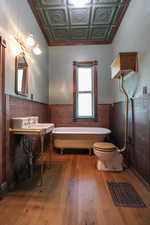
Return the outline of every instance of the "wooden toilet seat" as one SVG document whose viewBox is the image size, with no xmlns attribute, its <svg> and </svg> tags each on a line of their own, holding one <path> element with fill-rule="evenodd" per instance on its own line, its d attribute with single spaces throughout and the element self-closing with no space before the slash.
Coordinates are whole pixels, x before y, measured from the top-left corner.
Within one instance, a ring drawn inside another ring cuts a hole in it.
<svg viewBox="0 0 150 225">
<path fill-rule="evenodd" d="M 116 150 L 116 146 L 113 144 L 109 142 L 96 142 L 96 144 L 95 142 L 93 146 L 95 150 L 100 151 L 107 152 L 111 152 Z"/>
</svg>

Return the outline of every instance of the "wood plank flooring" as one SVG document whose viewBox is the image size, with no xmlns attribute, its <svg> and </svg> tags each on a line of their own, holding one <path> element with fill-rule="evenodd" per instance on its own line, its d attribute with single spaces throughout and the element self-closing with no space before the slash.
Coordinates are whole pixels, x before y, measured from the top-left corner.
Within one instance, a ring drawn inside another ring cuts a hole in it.
<svg viewBox="0 0 150 225">
<path fill-rule="evenodd" d="M 21 188 L 18 190 L 9 194 L 6 198 L 0 201 L 0 225 L 150 225 L 150 193 L 129 169 L 121 173 L 103 172 L 96 171 L 96 161 L 94 156 L 65 154 L 66 155 L 52 154 L 52 164 L 50 169 L 46 169 L 44 178 L 45 184 L 42 188 L 36 186 L 26 189 Z M 133 185 L 149 208 L 122 208 L 114 206 L 106 183 L 108 181 L 128 181 Z"/>
</svg>

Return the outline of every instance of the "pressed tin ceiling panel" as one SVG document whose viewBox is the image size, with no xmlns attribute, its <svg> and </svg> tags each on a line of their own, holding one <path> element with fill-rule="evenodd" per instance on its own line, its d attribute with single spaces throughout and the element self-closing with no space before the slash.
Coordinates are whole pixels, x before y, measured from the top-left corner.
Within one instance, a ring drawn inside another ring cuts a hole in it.
<svg viewBox="0 0 150 225">
<path fill-rule="evenodd" d="M 88 27 L 90 20 L 90 8 L 70 8 L 69 10 L 70 18 L 70 22 L 71 26 L 82 25 L 87 25 Z"/>
<path fill-rule="evenodd" d="M 59 8 L 61 9 L 49 9 L 45 10 L 45 14 L 43 14 L 43 19 L 46 15 L 47 22 L 47 26 L 49 24 L 52 26 L 59 26 L 59 25 L 63 26 L 68 24 L 68 21 L 66 15 L 65 9 Z"/>
<path fill-rule="evenodd" d="M 57 45 L 73 43 L 78 44 L 95 43 L 104 44 L 111 43 L 118 28 L 126 10 L 131 0 L 86 0 L 86 4 L 77 7 L 72 3 L 77 0 L 28 0 L 28 1 L 47 40 L 49 45 Z"/>
<path fill-rule="evenodd" d="M 83 40 L 87 40 L 88 38 L 89 31 L 88 28 L 82 28 L 84 27 L 80 28 L 81 27 L 77 28 L 72 28 L 71 32 L 72 38 L 71 36 L 72 40 L 79 40 L 79 41 Z"/>
</svg>

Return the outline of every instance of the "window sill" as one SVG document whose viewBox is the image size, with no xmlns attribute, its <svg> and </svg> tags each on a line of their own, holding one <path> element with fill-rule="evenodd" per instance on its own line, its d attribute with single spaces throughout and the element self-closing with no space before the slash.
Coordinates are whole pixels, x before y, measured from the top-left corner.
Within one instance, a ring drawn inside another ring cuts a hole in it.
<svg viewBox="0 0 150 225">
<path fill-rule="evenodd" d="M 96 117 L 94 118 L 73 118 L 73 122 L 97 122 L 97 118 Z"/>
</svg>

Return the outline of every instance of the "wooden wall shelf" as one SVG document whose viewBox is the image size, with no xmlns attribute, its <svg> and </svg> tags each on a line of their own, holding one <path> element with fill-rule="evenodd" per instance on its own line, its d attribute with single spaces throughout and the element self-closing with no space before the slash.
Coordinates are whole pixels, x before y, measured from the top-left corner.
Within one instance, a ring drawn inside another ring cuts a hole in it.
<svg viewBox="0 0 150 225">
<path fill-rule="evenodd" d="M 111 75 L 112 79 L 117 78 L 119 78 L 121 74 L 122 75 L 125 76 L 129 74 L 131 72 L 138 72 L 138 53 L 136 52 L 122 52 L 118 54 L 118 55 L 113 62 L 111 66 Z"/>
</svg>

